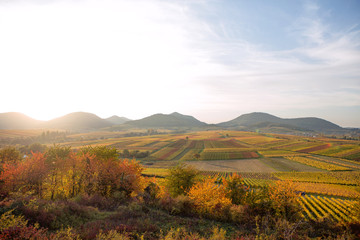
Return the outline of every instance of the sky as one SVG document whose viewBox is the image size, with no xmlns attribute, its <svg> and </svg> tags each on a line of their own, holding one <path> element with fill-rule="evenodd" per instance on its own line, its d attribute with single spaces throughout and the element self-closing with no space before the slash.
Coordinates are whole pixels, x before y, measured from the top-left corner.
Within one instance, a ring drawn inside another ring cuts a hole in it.
<svg viewBox="0 0 360 240">
<path fill-rule="evenodd" d="M 179 112 L 209 123 L 225 122 L 249 112 L 264 112 L 285 118 L 306 117 L 320 117 L 344 127 L 360 127 L 360 0 L 289 1 L 285 0 L 233 0 L 19 0 L 0 0 L 0 112 L 20 112 L 39 120 L 49 120 L 76 111 L 91 112 L 103 118 L 115 115 L 138 119 L 157 113 Z"/>
</svg>

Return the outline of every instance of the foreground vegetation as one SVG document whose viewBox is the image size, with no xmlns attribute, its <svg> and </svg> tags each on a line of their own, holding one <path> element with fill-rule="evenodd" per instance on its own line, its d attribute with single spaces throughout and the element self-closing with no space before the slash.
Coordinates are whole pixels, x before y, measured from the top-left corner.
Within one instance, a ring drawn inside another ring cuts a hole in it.
<svg viewBox="0 0 360 240">
<path fill-rule="evenodd" d="M 171 134 L 164 132 L 160 135 L 139 132 L 129 133 L 98 132 L 82 134 L 74 134 L 59 132 L 20 132 L 7 130 L 6 134 L 0 136 L 0 239 L 315 239 L 319 238 L 334 239 L 359 239 L 360 160 L 360 141 L 231 131 L 209 131 L 180 134 Z"/>
<path fill-rule="evenodd" d="M 118 158 L 119 154 L 117 149 L 104 146 L 84 147 L 73 150 L 69 147 L 54 145 L 41 151 L 30 153 L 24 160 L 16 148 L 9 147 L 1 150 L 1 163 L 0 186 L 1 199 L 0 206 L 0 239 L 305 239 L 325 238 L 330 239 L 355 239 L 360 236 L 358 230 L 360 226 L 360 210 L 357 198 L 347 199 L 334 198 L 330 199 L 313 195 L 301 196 L 295 182 L 287 180 L 285 174 L 278 173 L 262 179 L 231 173 L 213 175 L 201 172 L 187 165 L 181 164 L 163 171 L 165 178 L 146 177 L 152 171 L 143 176 L 143 168 L 137 161 Z M 326 175 L 318 180 L 326 183 Z M 336 179 L 337 175 L 329 175 L 329 179 Z M 297 179 L 303 179 L 308 177 L 299 175 Z"/>
</svg>

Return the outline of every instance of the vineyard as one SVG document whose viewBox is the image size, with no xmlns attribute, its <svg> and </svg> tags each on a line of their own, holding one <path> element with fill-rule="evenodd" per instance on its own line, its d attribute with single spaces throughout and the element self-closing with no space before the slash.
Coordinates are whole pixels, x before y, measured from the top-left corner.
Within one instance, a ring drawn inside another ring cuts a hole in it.
<svg viewBox="0 0 360 240">
<path fill-rule="evenodd" d="M 241 173 L 237 172 L 243 179 L 245 185 L 251 188 L 261 188 L 273 183 L 274 180 L 280 179 L 297 181 L 295 185 L 297 191 L 303 195 L 299 199 L 299 203 L 303 209 L 303 216 L 308 219 L 330 218 L 333 220 L 340 222 L 346 222 L 351 221 L 351 213 L 353 205 L 356 203 L 356 199 L 360 198 L 360 192 L 353 189 L 357 189 L 346 186 L 340 186 L 336 184 L 342 181 L 346 185 L 355 185 L 359 190 L 360 182 L 360 173 L 330 173 L 330 175 L 323 173 L 296 173 L 294 177 L 294 173 L 277 173 L 273 174 L 265 173 Z M 216 178 L 218 182 L 221 182 L 222 178 L 227 178 L 233 175 L 233 172 L 226 172 L 206 171 L 201 173 L 205 176 Z M 313 182 L 331 182 L 334 184 L 317 184 Z"/>
<path fill-rule="evenodd" d="M 349 216 L 353 215 L 351 213 L 353 206 L 356 202 L 352 200 L 346 200 L 338 198 L 309 195 L 310 196 L 304 196 L 299 198 L 299 202 L 303 209 L 303 214 L 305 218 L 314 220 L 324 218 L 330 218 L 338 222 L 348 222 L 352 220 Z"/>
<path fill-rule="evenodd" d="M 79 139 L 63 142 L 59 146 L 70 146 L 76 154 L 81 146 L 105 146 L 116 149 L 114 158 L 137 158 L 140 170 L 139 174 L 146 183 L 152 182 L 158 185 L 160 194 L 165 198 L 159 203 L 167 203 L 170 192 L 165 192 L 169 185 L 169 180 L 174 175 L 169 173 L 169 169 L 180 164 L 196 168 L 195 174 L 195 181 L 196 186 L 209 179 L 213 189 L 224 189 L 234 174 L 241 175 L 240 184 L 247 186 L 241 188 L 235 184 L 236 189 L 244 189 L 241 205 L 246 209 L 262 204 L 261 206 L 271 206 L 271 199 L 269 195 L 289 183 L 291 187 L 282 192 L 277 193 L 282 197 L 291 192 L 294 200 L 294 205 L 303 221 L 329 222 L 335 225 L 344 226 L 352 224 L 356 219 L 355 213 L 360 199 L 360 141 L 280 135 L 281 134 L 265 134 L 235 131 L 204 131 L 182 134 L 164 134 L 144 136 L 134 136 L 126 137 L 112 133 L 107 133 L 103 139 L 100 135 L 93 135 L 89 133 L 83 136 L 75 136 Z M 208 185 L 203 185 L 205 196 L 213 196 L 206 187 Z M 145 201 L 152 201 L 147 194 L 143 194 Z M 111 172 L 113 165 L 108 169 L 97 174 Z M 227 190 L 223 194 L 228 198 L 231 192 Z M 119 174 L 110 175 L 114 177 L 114 183 L 118 178 Z M 173 200 L 174 204 L 178 204 L 180 198 Z M 109 165 L 98 164 L 98 167 L 105 167 Z M 193 196 L 202 191 L 200 187 Z M 272 214 L 274 210 L 265 209 Z M 188 190 L 182 194 L 191 194 Z M 146 187 L 147 191 L 151 191 L 150 187 Z M 230 208 L 235 211 L 239 208 Z"/>
<path fill-rule="evenodd" d="M 97 135 L 91 136 L 90 133 L 83 136 L 75 135 L 77 140 L 61 143 L 61 145 L 74 147 L 105 145 L 117 148 L 120 151 L 126 150 L 141 151 L 148 151 L 151 153 L 147 160 L 172 161 L 179 162 L 183 161 L 202 160 L 221 160 L 242 159 L 265 158 L 286 158 L 291 161 L 288 157 L 304 157 L 308 158 L 306 161 L 302 159 L 298 161 L 306 165 L 325 170 L 330 171 L 356 170 L 360 169 L 360 148 L 359 141 L 356 141 L 321 138 L 313 138 L 275 134 L 263 134 L 250 132 L 230 131 L 205 131 L 183 134 L 166 134 L 146 136 L 120 137 L 114 133 L 103 133 L 108 138 L 103 138 Z M 324 161 L 325 157 L 330 158 Z M 322 162 L 317 165 L 316 162 Z"/>
<path fill-rule="evenodd" d="M 349 221 L 349 212 L 356 199 L 360 198 L 360 141 L 319 138 L 312 138 L 274 134 L 262 134 L 249 132 L 229 131 L 206 131 L 183 134 L 171 134 L 148 136 L 120 138 L 116 137 L 102 140 L 84 140 L 80 142 L 70 142 L 63 145 L 78 147 L 84 145 L 99 145 L 103 144 L 117 148 L 121 153 L 124 149 L 150 152 L 149 158 L 138 159 L 146 165 L 152 165 L 144 170 L 144 174 L 150 176 L 167 177 L 166 167 L 174 166 L 179 163 L 184 162 L 201 170 L 203 176 L 215 177 L 219 183 L 224 179 L 236 172 L 242 176 L 246 185 L 254 190 L 271 184 L 277 180 L 290 180 L 295 182 L 295 190 L 306 195 L 301 197 L 299 202 L 304 210 L 303 214 L 305 218 L 311 219 L 328 217 L 337 221 Z"/>
<path fill-rule="evenodd" d="M 303 216 L 307 219 L 314 219 L 329 218 L 338 222 L 348 222 L 352 220 L 351 212 L 354 205 L 360 197 L 360 172 L 342 172 L 320 173 L 268 173 L 234 172 L 202 171 L 201 174 L 205 177 L 215 178 L 217 183 L 221 184 L 224 178 L 228 178 L 236 173 L 242 177 L 245 185 L 254 190 L 268 186 L 279 180 L 290 180 L 294 181 L 296 190 L 299 194 L 299 203 L 303 209 Z M 167 169 L 160 169 L 148 168 L 144 172 L 155 176 L 167 177 Z"/>
<path fill-rule="evenodd" d="M 291 156 L 287 157 L 284 157 L 292 161 L 294 161 L 307 165 L 321 169 L 331 171 L 345 171 L 350 170 L 350 169 L 346 167 L 340 166 L 338 164 L 334 164 L 309 158 L 305 157 L 298 157 Z"/>
<path fill-rule="evenodd" d="M 167 168 L 182 162 L 189 164 L 202 171 L 202 175 L 214 177 L 221 183 L 222 178 L 226 178 L 236 172 L 242 176 L 246 185 L 254 189 L 264 187 L 278 180 L 290 180 L 295 182 L 296 191 L 304 193 L 299 202 L 304 208 L 303 216 L 310 219 L 329 217 L 337 221 L 349 221 L 349 212 L 355 200 L 360 198 L 360 141 L 319 138 L 314 138 L 276 134 L 263 134 L 251 132 L 229 131 L 205 131 L 182 134 L 170 134 L 124 137 L 119 133 L 110 133 L 76 135 L 72 136 L 74 140 L 61 143 L 62 146 L 70 146 L 75 149 L 85 146 L 97 146 L 104 145 L 115 148 L 120 152 L 126 150 L 143 152 L 148 150 L 149 154 L 145 159 L 137 159 L 146 166 L 143 174 L 148 176 L 167 177 Z M 3 136 L 12 137 L 23 134 L 30 136 L 36 134 L 32 132 L 10 132 L 3 131 Z"/>
</svg>

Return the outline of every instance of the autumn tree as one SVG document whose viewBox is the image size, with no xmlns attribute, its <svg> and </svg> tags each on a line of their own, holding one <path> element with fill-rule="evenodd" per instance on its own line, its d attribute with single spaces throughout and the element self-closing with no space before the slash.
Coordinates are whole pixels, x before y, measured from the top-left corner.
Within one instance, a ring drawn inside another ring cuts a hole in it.
<svg viewBox="0 0 360 240">
<path fill-rule="evenodd" d="M 17 191 L 21 185 L 22 170 L 22 166 L 18 164 L 12 163 L 4 163 L 2 167 L 2 171 L 0 173 L 0 194 L 1 196 L 5 196 L 9 193 L 13 191 Z"/>
<path fill-rule="evenodd" d="M 42 152 L 42 153 L 46 152 L 47 148 L 47 146 L 39 143 L 33 143 L 33 144 L 25 146 L 20 148 L 20 151 L 25 154 L 30 155 L 33 151 L 33 153 Z"/>
<path fill-rule="evenodd" d="M 132 193 L 137 193 L 141 191 L 144 187 L 144 182 L 141 173 L 143 169 L 140 164 L 133 160 L 132 161 L 125 159 L 120 161 L 108 161 L 101 163 L 99 171 L 98 183 L 100 194 L 107 196 L 112 196 L 116 193 L 122 194 L 122 196 L 127 197 L 131 196 Z"/>
<path fill-rule="evenodd" d="M 8 146 L 3 148 L 0 150 L 0 162 L 1 164 L 8 163 L 15 163 L 21 160 L 21 156 L 20 152 L 14 147 L 12 146 Z"/>
<path fill-rule="evenodd" d="M 299 196 L 295 188 L 294 182 L 288 180 L 284 181 L 276 181 L 275 184 L 269 186 L 268 192 L 268 196 L 270 201 L 271 208 L 275 213 L 277 217 L 282 218 L 289 220 L 295 220 L 299 219 L 301 211 L 301 207 L 298 202 Z"/>
<path fill-rule="evenodd" d="M 215 183 L 216 179 L 212 178 L 208 178 L 198 182 L 193 186 L 190 189 L 188 193 L 189 198 L 193 200 L 198 212 L 202 215 L 206 215 L 215 217 L 219 218 L 223 217 L 224 213 L 223 211 L 227 208 L 231 206 L 231 199 L 227 197 L 227 190 L 223 185 L 219 185 Z"/>
<path fill-rule="evenodd" d="M 25 160 L 25 161 L 21 163 L 19 167 L 21 172 L 19 177 L 21 180 L 22 187 L 29 191 L 33 190 L 40 198 L 43 197 L 44 189 L 44 183 L 47 177 L 48 177 L 49 169 L 46 163 L 46 158 L 43 153 L 34 153 Z"/>
<path fill-rule="evenodd" d="M 169 191 L 171 195 L 175 197 L 179 195 L 186 194 L 193 185 L 195 184 L 199 177 L 199 172 L 194 168 L 193 167 L 182 164 L 179 165 L 169 169 L 169 173 L 167 178 L 166 179 L 166 184 Z"/>
<path fill-rule="evenodd" d="M 118 153 L 116 149 L 105 146 L 97 146 L 95 147 L 85 147 L 80 150 L 84 169 L 84 174 L 83 178 L 85 182 L 85 191 L 89 193 L 97 192 L 105 196 L 112 196 L 116 193 L 120 193 L 127 197 L 135 192 L 139 192 L 143 187 L 143 177 L 141 176 L 142 168 L 136 161 L 130 161 L 126 159 L 122 160 L 118 160 Z"/>
<path fill-rule="evenodd" d="M 2 194 L 5 195 L 12 191 L 31 191 L 36 194 L 41 198 L 46 198 L 53 199 L 73 197 L 80 193 L 97 194 L 112 197 L 119 193 L 124 197 L 128 197 L 143 190 L 144 186 L 144 178 L 141 176 L 142 168 L 136 161 L 120 160 L 116 157 L 117 153 L 114 149 L 105 147 L 88 148 L 83 151 L 74 152 L 68 147 L 63 147 L 55 145 L 47 149 L 46 153 L 33 153 L 23 161 L 12 163 L 4 163 L 4 171 L 0 173 L 0 188 Z"/>
<path fill-rule="evenodd" d="M 2 184 L 2 190 L 6 192 L 13 191 L 17 191 L 21 189 L 23 191 L 32 191 L 42 197 L 43 193 L 43 185 L 46 178 L 48 174 L 48 170 L 45 163 L 46 159 L 42 153 L 35 153 L 23 161 L 16 163 L 4 163 L 4 171 L 0 175 L 0 179 L 3 183 Z"/>
<path fill-rule="evenodd" d="M 86 193 L 90 195 L 96 192 L 97 192 L 98 186 L 97 187 L 98 179 L 98 166 L 99 168 L 98 161 L 95 155 L 91 154 L 87 152 L 79 151 L 77 155 L 78 155 L 79 162 L 81 166 L 81 173 L 79 177 L 78 188 L 81 189 Z"/>
<path fill-rule="evenodd" d="M 244 181 L 241 176 L 235 173 L 236 174 L 234 174 L 228 178 L 223 178 L 223 184 L 227 192 L 227 195 L 231 200 L 233 204 L 242 205 L 246 203 L 247 194 L 249 193 L 249 188 L 245 185 Z"/>
<path fill-rule="evenodd" d="M 61 197 L 65 197 L 65 192 L 63 191 L 65 182 L 67 180 L 65 177 L 67 169 L 67 161 L 71 152 L 71 147 L 60 146 L 58 145 L 54 145 L 48 149 L 45 154 L 47 167 L 49 168 L 50 173 L 50 177 L 48 183 L 47 181 L 48 188 L 50 191 L 50 199 L 54 199 L 56 196 L 54 195 L 61 195 Z"/>
<path fill-rule="evenodd" d="M 119 154 L 117 149 L 112 147 L 104 146 L 85 146 L 87 147 L 83 147 L 79 150 L 83 153 L 88 153 L 88 154 L 96 156 L 97 159 L 102 160 L 114 160 L 118 159 Z"/>
</svg>

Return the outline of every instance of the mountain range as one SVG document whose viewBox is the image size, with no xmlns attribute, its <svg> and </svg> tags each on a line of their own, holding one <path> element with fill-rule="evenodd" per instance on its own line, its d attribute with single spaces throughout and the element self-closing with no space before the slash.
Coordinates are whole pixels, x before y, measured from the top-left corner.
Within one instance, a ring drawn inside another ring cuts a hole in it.
<svg viewBox="0 0 360 240">
<path fill-rule="evenodd" d="M 0 113 L 0 129 L 37 129 L 41 128 L 50 129 L 59 129 L 80 132 L 88 131 L 92 131 L 101 129 L 124 123 L 131 120 L 123 117 L 113 116 L 109 118 L 103 119 L 94 114 L 90 113 L 82 112 L 76 112 L 68 114 L 64 116 L 47 121 L 41 121 L 33 119 L 23 114 L 14 112 L 10 112 L 6 113 Z"/>
<path fill-rule="evenodd" d="M 143 129 L 153 128 L 174 129 L 194 129 L 199 130 L 214 129 L 225 129 L 282 133 L 316 132 L 325 133 L 343 133 L 350 130 L 341 127 L 324 119 L 312 117 L 306 118 L 289 118 L 291 119 L 280 118 L 266 113 L 256 112 L 242 115 L 232 120 L 216 124 L 209 124 L 200 121 L 192 116 L 184 115 L 176 112 L 169 114 L 156 114 L 137 120 L 131 120 L 124 117 L 113 116 L 108 118 L 103 119 L 92 113 L 80 112 L 76 112 L 48 121 L 41 121 L 33 119 L 21 113 L 10 112 L 8 113 L 0 113 L 0 129 L 34 129 L 38 128 L 51 129 L 62 129 L 77 132 L 81 132 L 101 130 L 122 130 L 138 128 Z"/>
</svg>

